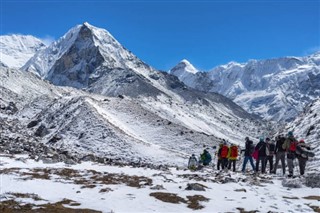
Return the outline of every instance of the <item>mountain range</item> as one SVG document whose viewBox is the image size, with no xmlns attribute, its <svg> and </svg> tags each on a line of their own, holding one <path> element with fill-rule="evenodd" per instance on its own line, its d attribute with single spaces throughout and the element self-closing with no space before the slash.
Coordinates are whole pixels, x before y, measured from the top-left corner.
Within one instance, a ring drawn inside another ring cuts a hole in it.
<svg viewBox="0 0 320 213">
<path fill-rule="evenodd" d="M 202 72 L 196 69 L 191 63 L 184 59 L 168 72 L 176 76 L 187 85 L 198 90 L 208 92 L 216 92 L 229 98 L 249 112 L 256 114 L 267 120 L 284 122 L 293 120 L 304 108 L 307 104 L 320 97 L 320 53 L 316 53 L 305 57 L 287 57 L 262 60 L 251 60 L 245 63 L 230 62 L 229 64 L 219 66 L 207 72 Z"/>
<path fill-rule="evenodd" d="M 25 138 L 35 144 L 43 144 L 54 149 L 41 158 L 50 158 L 54 152 L 71 153 L 79 160 L 90 154 L 102 158 L 106 158 L 122 162 L 129 162 L 161 165 L 165 164 L 176 165 L 184 165 L 188 156 L 193 153 L 200 154 L 204 148 L 212 148 L 220 143 L 222 138 L 232 143 L 241 144 L 246 136 L 254 138 L 267 132 L 265 123 L 256 116 L 248 113 L 229 99 L 217 93 L 200 91 L 187 86 L 173 75 L 159 71 L 146 64 L 125 48 L 106 30 L 84 23 L 71 29 L 62 37 L 48 46 L 39 50 L 19 69 L 2 65 L 0 70 L 1 92 L 1 118 L 6 127 L 1 132 L 2 137 L 11 138 Z M 25 150 L 25 145 L 21 143 L 21 150 Z"/>
</svg>

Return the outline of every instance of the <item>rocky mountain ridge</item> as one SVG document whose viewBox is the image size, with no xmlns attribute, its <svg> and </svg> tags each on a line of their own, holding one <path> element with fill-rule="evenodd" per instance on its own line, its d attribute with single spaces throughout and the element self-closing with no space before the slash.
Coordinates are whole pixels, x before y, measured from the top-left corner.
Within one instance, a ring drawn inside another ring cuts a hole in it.
<svg viewBox="0 0 320 213">
<path fill-rule="evenodd" d="M 320 53 L 316 53 L 312 55 L 304 57 L 289 57 L 261 60 L 251 60 L 246 63 L 241 63 L 231 62 L 225 65 L 219 66 L 208 72 L 197 72 L 191 73 L 184 69 L 179 65 L 171 69 L 170 73 L 175 75 L 187 85 L 202 91 L 207 91 L 216 92 L 230 98 L 249 112 L 254 113 L 268 120 L 283 121 L 289 121 L 295 118 L 303 109 L 308 104 L 320 96 Z"/>
</svg>

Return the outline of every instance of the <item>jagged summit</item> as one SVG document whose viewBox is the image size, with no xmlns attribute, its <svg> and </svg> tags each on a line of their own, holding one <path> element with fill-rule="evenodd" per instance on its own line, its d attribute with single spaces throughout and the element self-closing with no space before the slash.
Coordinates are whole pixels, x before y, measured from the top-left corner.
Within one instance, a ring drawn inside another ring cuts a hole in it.
<svg viewBox="0 0 320 213">
<path fill-rule="evenodd" d="M 237 67 L 235 66 L 240 67 L 242 67 L 246 64 L 236 62 L 234 61 L 230 61 L 230 62 L 224 65 L 217 66 L 219 67 L 223 67 L 221 68 L 227 69 L 231 67 Z"/>
<path fill-rule="evenodd" d="M 68 86 L 79 88 L 86 88 L 96 79 L 100 78 L 105 73 L 105 69 L 102 70 L 102 67 L 109 69 L 132 69 L 136 64 L 134 60 L 139 61 L 136 57 L 122 46 L 107 30 L 95 27 L 86 22 L 84 24 L 76 26 L 69 30 L 65 35 L 45 49 L 37 53 L 34 57 L 30 59 L 22 69 L 28 71 L 36 73 L 43 78 L 49 80 L 57 85 Z M 144 64 L 140 60 L 138 64 Z"/>
<path fill-rule="evenodd" d="M 303 108 L 307 104 L 319 96 L 320 86 L 320 61 L 319 52 L 305 57 L 286 57 L 258 60 L 250 60 L 244 63 L 231 62 L 225 65 L 221 65 L 208 72 L 202 72 L 194 74 L 190 73 L 184 68 L 178 64 L 174 69 L 179 65 L 180 70 L 171 73 L 175 75 L 187 85 L 202 91 L 216 92 L 230 98 L 238 104 L 248 111 L 259 115 L 267 119 L 281 121 L 287 121 L 293 119 Z"/>
</svg>

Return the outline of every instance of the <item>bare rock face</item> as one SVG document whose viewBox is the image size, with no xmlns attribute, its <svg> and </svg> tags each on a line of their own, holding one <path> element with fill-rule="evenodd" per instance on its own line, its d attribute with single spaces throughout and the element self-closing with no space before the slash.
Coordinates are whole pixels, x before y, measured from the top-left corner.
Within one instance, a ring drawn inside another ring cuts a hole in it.
<svg viewBox="0 0 320 213">
<path fill-rule="evenodd" d="M 93 39 L 92 31 L 84 24 L 80 29 L 78 36 L 74 43 L 64 55 L 56 61 L 56 62 L 50 70 L 47 79 L 51 81 L 53 84 L 63 86 L 72 86 L 76 88 L 85 88 L 89 86 L 90 75 L 94 73 L 96 68 L 100 66 L 104 60 L 102 56 L 99 51 L 99 47 L 95 46 Z"/>
</svg>

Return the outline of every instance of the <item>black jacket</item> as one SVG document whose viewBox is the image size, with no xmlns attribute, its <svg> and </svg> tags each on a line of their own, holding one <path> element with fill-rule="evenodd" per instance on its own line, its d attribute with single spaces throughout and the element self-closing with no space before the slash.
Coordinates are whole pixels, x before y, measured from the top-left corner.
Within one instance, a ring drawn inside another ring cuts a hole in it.
<svg viewBox="0 0 320 213">
<path fill-rule="evenodd" d="M 253 152 L 254 148 L 253 142 L 251 140 L 247 140 L 245 143 L 245 149 L 241 151 L 244 151 L 244 155 L 247 156 L 251 156 Z"/>
<path fill-rule="evenodd" d="M 276 147 L 275 151 L 276 153 L 279 152 L 285 152 L 285 148 L 284 150 L 282 146 L 285 140 L 285 137 L 278 137 L 276 140 Z"/>
<path fill-rule="evenodd" d="M 255 148 L 255 150 L 260 150 L 258 151 L 259 153 L 259 157 L 265 157 L 266 155 L 266 143 L 264 141 L 260 141 Z"/>
</svg>

